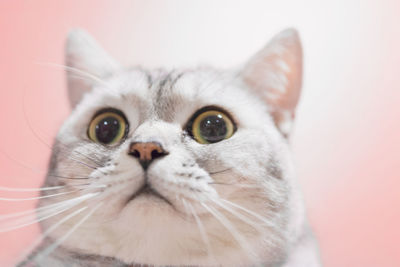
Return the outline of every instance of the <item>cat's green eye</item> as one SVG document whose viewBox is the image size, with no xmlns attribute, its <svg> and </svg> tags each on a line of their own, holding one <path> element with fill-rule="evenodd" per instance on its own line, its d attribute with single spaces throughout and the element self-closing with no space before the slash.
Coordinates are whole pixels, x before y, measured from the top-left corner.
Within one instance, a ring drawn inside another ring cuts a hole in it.
<svg viewBox="0 0 400 267">
<path fill-rule="evenodd" d="M 116 143 L 120 141 L 125 135 L 127 131 L 128 126 L 125 119 L 122 114 L 118 111 L 114 110 L 108 110 L 99 113 L 90 123 L 88 131 L 88 135 L 91 140 L 95 142 L 107 145 L 111 145 Z"/>
<path fill-rule="evenodd" d="M 229 115 L 222 111 L 217 109 L 205 108 L 196 113 L 188 123 L 187 130 L 192 137 L 198 142 L 202 144 L 207 144 L 219 142 L 232 136 L 235 130 L 235 126 Z"/>
</svg>

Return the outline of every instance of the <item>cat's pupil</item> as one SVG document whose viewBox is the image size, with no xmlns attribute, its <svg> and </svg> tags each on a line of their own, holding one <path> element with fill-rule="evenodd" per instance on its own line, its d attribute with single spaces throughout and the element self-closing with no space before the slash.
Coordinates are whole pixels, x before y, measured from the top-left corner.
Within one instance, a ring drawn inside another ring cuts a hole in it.
<svg viewBox="0 0 400 267">
<path fill-rule="evenodd" d="M 106 117 L 103 119 L 96 125 L 95 130 L 96 136 L 99 142 L 106 144 L 110 143 L 115 139 L 119 132 L 121 127 L 119 122 L 117 118 L 110 116 L 111 117 Z"/>
<path fill-rule="evenodd" d="M 199 126 L 201 136 L 207 141 L 211 143 L 219 142 L 220 141 L 224 139 L 226 135 L 228 130 L 225 121 L 222 116 L 223 115 L 217 114 L 219 115 L 212 115 L 208 116 L 201 121 Z"/>
</svg>

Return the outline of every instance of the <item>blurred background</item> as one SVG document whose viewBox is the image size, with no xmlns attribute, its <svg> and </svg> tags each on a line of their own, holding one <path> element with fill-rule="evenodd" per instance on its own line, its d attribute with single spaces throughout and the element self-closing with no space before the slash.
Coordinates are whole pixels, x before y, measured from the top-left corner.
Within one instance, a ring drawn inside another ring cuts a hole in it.
<svg viewBox="0 0 400 267">
<path fill-rule="evenodd" d="M 147 1 L 58 1 L 46 0 L 34 1 L 0 1 L 0 186 L 32 188 L 39 187 L 44 177 L 50 152 L 49 146 L 62 122 L 69 114 L 64 74 L 60 68 L 47 66 L 41 63 L 63 64 L 63 47 L 66 34 L 71 28 L 80 27 L 88 31 L 117 59 L 125 65 L 142 65 L 146 67 L 195 65 L 203 63 L 223 67 L 236 66 L 244 62 L 278 32 L 287 27 L 299 29 L 304 49 L 304 83 L 302 97 L 298 109 L 296 127 L 292 140 L 294 155 L 311 222 L 320 244 L 322 261 L 326 267 L 349 266 L 400 266 L 400 77 L 400 2 L 396 0 L 374 1 L 341 0 L 331 1 L 221 1 L 187 1 L 183 0 Z M 22 229 L 0 234 L 0 266 L 12 266 L 18 254 L 32 242 L 39 230 L 37 224 Z M 33 201 L 11 202 L 0 201 L 0 214 L 30 209 L 35 205 Z M 15 193 L 0 192 L 0 197 L 15 197 Z"/>
</svg>

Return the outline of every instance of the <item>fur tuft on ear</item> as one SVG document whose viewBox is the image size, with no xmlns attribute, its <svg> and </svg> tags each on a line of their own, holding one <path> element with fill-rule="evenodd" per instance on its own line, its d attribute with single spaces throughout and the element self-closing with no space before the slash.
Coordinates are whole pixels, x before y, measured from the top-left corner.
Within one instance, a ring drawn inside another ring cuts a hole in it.
<svg viewBox="0 0 400 267">
<path fill-rule="evenodd" d="M 67 75 L 67 80 L 70 103 L 73 108 L 81 99 L 83 95 L 91 90 L 93 86 L 100 82 L 102 78 L 110 74 L 119 68 L 119 67 L 115 60 L 110 57 L 97 43 L 91 36 L 81 29 L 75 29 L 70 31 L 67 38 L 65 48 L 65 60 Z"/>
<path fill-rule="evenodd" d="M 260 96 L 268 105 L 271 114 L 278 128 L 286 138 L 290 135 L 295 113 L 295 109 L 299 99 L 301 89 L 302 77 L 302 49 L 300 40 L 297 31 L 293 29 L 287 29 L 277 35 L 259 52 L 248 62 L 243 71 L 242 77 L 246 84 Z"/>
</svg>

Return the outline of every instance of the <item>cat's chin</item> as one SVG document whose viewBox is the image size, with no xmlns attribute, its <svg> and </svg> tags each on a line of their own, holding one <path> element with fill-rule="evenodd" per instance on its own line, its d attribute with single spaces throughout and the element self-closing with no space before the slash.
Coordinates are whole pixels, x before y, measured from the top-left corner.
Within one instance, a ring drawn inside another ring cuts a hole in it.
<svg viewBox="0 0 400 267">
<path fill-rule="evenodd" d="M 138 190 L 128 199 L 127 203 L 129 203 L 133 201 L 137 201 L 139 199 L 146 199 L 152 201 L 161 201 L 166 203 L 167 204 L 172 205 L 172 203 L 165 197 L 156 190 L 151 187 L 147 184 L 145 184 Z"/>
<path fill-rule="evenodd" d="M 130 200 L 128 204 L 126 205 L 130 205 L 134 204 L 137 208 L 153 206 L 153 205 L 160 206 L 172 206 L 171 202 L 165 198 L 161 196 L 157 195 L 153 193 L 143 193 Z"/>
<path fill-rule="evenodd" d="M 145 184 L 130 197 L 127 202 L 127 205 L 131 203 L 132 202 L 147 203 L 149 202 L 154 203 L 162 203 L 167 204 L 172 206 L 173 204 L 165 197 L 160 193 L 146 184 Z"/>
</svg>

